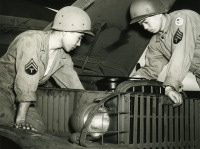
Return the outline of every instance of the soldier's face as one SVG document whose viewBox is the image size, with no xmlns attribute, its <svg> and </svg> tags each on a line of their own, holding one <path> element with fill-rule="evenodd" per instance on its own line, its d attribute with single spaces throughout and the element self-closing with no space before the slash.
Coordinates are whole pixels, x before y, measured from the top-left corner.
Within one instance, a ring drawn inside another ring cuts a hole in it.
<svg viewBox="0 0 200 149">
<path fill-rule="evenodd" d="M 73 32 L 64 32 L 62 40 L 63 45 L 63 49 L 64 47 L 65 51 L 70 52 L 70 51 L 75 49 L 76 47 L 81 45 L 81 41 L 84 35 L 83 33 Z"/>
<path fill-rule="evenodd" d="M 155 16 L 148 17 L 138 22 L 141 26 L 142 25 L 144 29 L 152 33 L 159 33 L 157 32 L 161 31 L 162 25 L 162 14 L 157 14 L 159 15 L 153 15 Z"/>
</svg>

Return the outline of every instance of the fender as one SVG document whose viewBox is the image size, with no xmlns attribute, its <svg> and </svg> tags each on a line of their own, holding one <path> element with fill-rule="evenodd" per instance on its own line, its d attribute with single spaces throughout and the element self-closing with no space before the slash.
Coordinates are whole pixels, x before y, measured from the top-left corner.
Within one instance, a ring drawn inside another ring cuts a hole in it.
<svg viewBox="0 0 200 149">
<path fill-rule="evenodd" d="M 21 147 L 23 149 L 31 148 L 32 149 L 68 149 L 77 148 L 75 149 L 81 148 L 81 147 L 71 143 L 66 140 L 68 139 L 58 137 L 43 133 L 36 132 L 13 128 L 0 125 L 0 136 L 2 136 L 11 140 Z"/>
</svg>

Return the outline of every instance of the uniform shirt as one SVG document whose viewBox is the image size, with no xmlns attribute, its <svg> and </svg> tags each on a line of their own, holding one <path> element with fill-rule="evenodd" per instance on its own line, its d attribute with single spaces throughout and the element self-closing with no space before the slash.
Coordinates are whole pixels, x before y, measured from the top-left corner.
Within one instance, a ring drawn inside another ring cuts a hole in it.
<svg viewBox="0 0 200 149">
<path fill-rule="evenodd" d="M 49 50 L 49 58 L 47 68 L 44 75 L 45 77 L 47 75 L 52 65 L 56 55 L 57 54 L 57 50 Z"/>
<path fill-rule="evenodd" d="M 182 82 L 188 72 L 189 71 L 193 72 L 197 77 L 200 77 L 200 15 L 193 11 L 189 10 L 178 10 L 180 11 L 175 11 L 169 14 L 166 14 L 166 24 L 163 32 L 155 34 L 151 39 L 147 47 L 147 51 L 146 55 L 145 66 L 137 71 L 134 75 L 139 75 L 145 78 L 150 79 L 157 79 L 158 75 L 162 70 L 164 66 L 168 63 L 168 67 L 166 76 L 163 86 L 169 86 L 174 87 L 177 92 L 182 87 Z"/>
<path fill-rule="evenodd" d="M 0 66 L 4 71 L 0 73 L 0 79 L 3 84 L 7 84 L 7 86 L 13 86 L 16 94 L 16 99 L 18 102 L 29 101 L 37 101 L 36 95 L 36 91 L 39 84 L 42 84 L 48 80 L 52 76 L 58 85 L 62 88 L 83 89 L 83 87 L 80 81 L 76 72 L 73 67 L 73 63 L 69 54 L 65 53 L 63 49 L 57 49 L 56 55 L 53 62 L 48 74 L 44 76 L 47 67 L 49 56 L 49 38 L 51 32 L 37 31 L 26 31 L 15 38 L 8 48 L 7 52 L 4 56 L 0 58 Z"/>
</svg>

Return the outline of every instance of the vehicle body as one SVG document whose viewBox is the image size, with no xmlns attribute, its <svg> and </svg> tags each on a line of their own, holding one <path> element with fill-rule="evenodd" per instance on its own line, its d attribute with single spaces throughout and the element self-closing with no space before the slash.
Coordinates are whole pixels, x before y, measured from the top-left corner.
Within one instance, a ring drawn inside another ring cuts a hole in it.
<svg viewBox="0 0 200 149">
<path fill-rule="evenodd" d="M 114 92 L 112 91 L 93 91 L 73 90 L 50 88 L 40 88 L 38 91 L 38 97 L 37 108 L 41 113 L 47 129 L 47 133 L 43 133 L 36 132 L 1 126 L 0 129 L 0 135 L 11 140 L 23 149 L 30 148 L 55 148 L 59 149 L 66 148 L 103 148 L 101 147 L 110 149 L 115 148 L 183 148 L 199 148 L 200 130 L 199 128 L 200 120 L 199 114 L 200 110 L 200 100 L 195 97 L 184 97 L 184 102 L 181 106 L 174 108 L 171 102 L 163 94 L 163 89 L 160 82 L 141 80 L 135 81 L 125 81 L 118 85 Z M 108 108 L 107 112 L 110 118 L 109 130 L 105 134 L 101 134 L 101 138 L 91 140 L 88 132 L 88 128 L 94 115 L 98 113 L 97 109 L 102 106 Z M 90 111 L 89 115 L 84 127 L 81 132 L 77 134 L 72 128 L 70 121 L 75 110 L 83 105 L 88 105 L 91 103 L 97 103 L 92 112 Z M 192 94 L 185 92 L 184 96 Z"/>
</svg>

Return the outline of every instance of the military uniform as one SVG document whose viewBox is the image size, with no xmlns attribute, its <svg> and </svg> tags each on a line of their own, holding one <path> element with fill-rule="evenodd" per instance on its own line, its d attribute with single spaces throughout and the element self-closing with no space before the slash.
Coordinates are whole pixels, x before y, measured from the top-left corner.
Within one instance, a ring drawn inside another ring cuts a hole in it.
<svg viewBox="0 0 200 149">
<path fill-rule="evenodd" d="M 9 47 L 6 54 L 0 58 L 0 84 L 1 82 L 0 91 L 0 124 L 5 124 L 10 125 L 14 124 L 15 111 L 16 109 L 15 102 L 25 102 L 27 101 L 32 102 L 37 100 L 36 91 L 39 85 L 44 83 L 52 76 L 56 82 L 61 88 L 84 89 L 80 81 L 76 72 L 73 67 L 73 63 L 69 54 L 65 53 L 64 49 L 57 49 L 55 57 L 49 70 L 46 75 L 45 72 L 47 68 L 49 56 L 49 39 L 51 31 L 47 32 L 41 31 L 26 31 L 15 38 Z M 34 110 L 28 110 L 27 120 L 31 119 L 29 115 L 33 116 L 35 112 L 37 120 L 33 120 L 29 123 L 39 123 L 35 121 L 41 121 L 36 111 Z M 30 111 L 34 111 L 30 115 Z M 41 123 L 41 128 L 43 124 Z"/>
<path fill-rule="evenodd" d="M 165 14 L 166 16 L 166 22 L 164 30 L 162 33 L 160 32 L 154 35 L 151 39 L 147 47 L 146 59 L 145 66 L 138 70 L 134 75 L 139 75 L 145 78 L 150 79 L 157 79 L 158 75 L 162 70 L 162 69 L 168 62 L 168 67 L 166 77 L 164 82 L 164 86 L 169 86 L 173 87 L 176 91 L 180 90 L 182 86 L 182 82 L 189 70 L 194 73 L 193 74 L 197 77 L 197 81 L 200 86 L 200 80 L 199 82 L 200 74 L 200 15 L 193 11 L 189 10 L 178 10 L 180 11 L 175 11 L 169 14 Z"/>
</svg>

